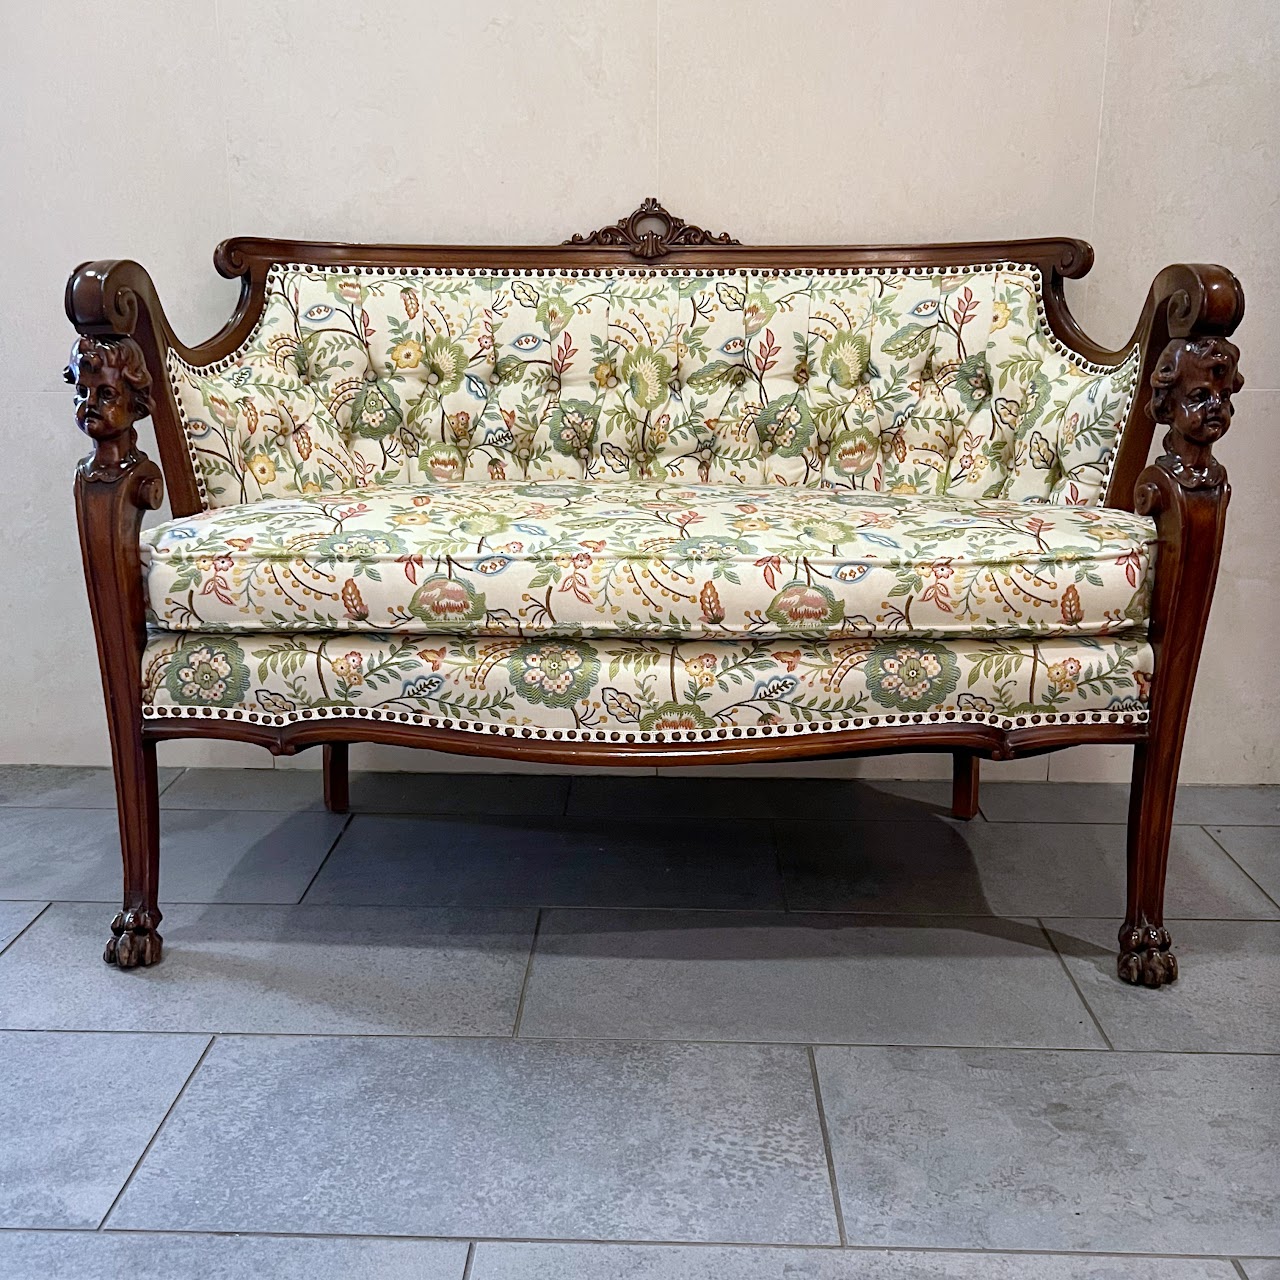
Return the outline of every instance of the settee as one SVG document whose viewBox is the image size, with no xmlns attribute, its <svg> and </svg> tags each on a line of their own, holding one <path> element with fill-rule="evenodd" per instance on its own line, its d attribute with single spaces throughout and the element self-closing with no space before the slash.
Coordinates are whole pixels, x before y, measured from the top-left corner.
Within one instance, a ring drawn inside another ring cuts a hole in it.
<svg viewBox="0 0 1280 1280">
<path fill-rule="evenodd" d="M 953 755 L 955 814 L 977 812 L 979 763 L 1100 742 L 1134 747 L 1127 909 L 1119 937 L 1119 977 L 1157 987 L 1178 975 L 1162 913 L 1165 870 L 1182 738 L 1218 564 L 1229 487 L 1212 445 L 1230 424 L 1243 291 L 1223 267 L 1175 265 L 1157 275 L 1130 342 L 1111 352 L 1089 340 L 1069 315 L 1062 282 L 1090 269 L 1092 249 L 1072 238 L 894 248 L 748 247 L 681 221 L 651 199 L 626 220 L 555 247 L 395 247 L 234 238 L 216 250 L 217 271 L 242 282 L 238 309 L 220 333 L 196 347 L 175 337 L 144 269 L 129 260 L 83 264 L 68 281 L 66 309 L 79 334 L 67 372 L 92 449 L 74 480 L 81 543 L 103 677 L 119 803 L 125 893 L 104 956 L 123 968 L 161 959 L 156 746 L 194 736 L 248 741 L 282 754 L 323 745 L 327 804 L 347 808 L 347 744 L 368 741 L 567 764 L 670 765 L 930 750 Z M 164 472 L 138 450 L 135 422 L 150 414 Z M 172 518 L 142 530 L 167 488 Z M 1155 423 L 1166 429 L 1163 455 L 1147 465 Z"/>
</svg>

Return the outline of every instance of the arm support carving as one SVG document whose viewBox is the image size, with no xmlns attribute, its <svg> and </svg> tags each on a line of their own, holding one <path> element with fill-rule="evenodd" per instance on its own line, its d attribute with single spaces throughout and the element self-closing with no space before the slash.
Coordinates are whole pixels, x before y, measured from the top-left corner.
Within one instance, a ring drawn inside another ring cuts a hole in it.
<svg viewBox="0 0 1280 1280">
<path fill-rule="evenodd" d="M 1140 343 L 1143 365 L 1104 505 L 1130 508 L 1138 479 L 1145 468 L 1153 434 L 1151 408 L 1154 374 L 1172 339 L 1227 338 L 1234 332 L 1244 314 L 1244 294 L 1239 282 L 1229 270 L 1216 264 L 1174 264 L 1161 271 L 1151 285 L 1137 327 L 1127 347 Z"/>
<path fill-rule="evenodd" d="M 1156 655 L 1147 739 L 1137 746 L 1129 839 L 1129 913 L 1120 932 L 1119 974 L 1125 981 L 1158 987 L 1178 974 L 1163 916 L 1165 862 L 1173 816 L 1176 782 L 1193 686 L 1207 626 L 1219 566 L 1230 488 L 1223 465 L 1213 456 L 1213 444 L 1229 429 L 1232 413 L 1231 396 L 1243 386 L 1237 371 L 1238 349 L 1223 336 L 1210 335 L 1175 338 L 1164 346 L 1151 377 L 1150 413 L 1154 422 L 1166 426 L 1165 452 L 1139 476 L 1134 496 L 1136 512 L 1155 518 L 1159 545 L 1149 633 Z"/>
<path fill-rule="evenodd" d="M 112 360 L 125 360 L 124 350 L 133 353 L 126 359 L 134 382 L 139 371 L 150 382 L 135 418 L 151 415 L 174 515 L 188 515 L 200 510 L 202 505 L 175 401 L 167 382 L 166 353 L 169 347 L 186 354 L 170 330 L 149 275 L 138 263 L 127 260 L 105 260 L 81 264 L 68 280 L 65 295 L 66 314 L 83 338 L 74 352 L 68 375 L 79 365 L 99 359 L 92 354 L 113 351 Z M 105 467 L 114 447 L 102 442 L 96 455 Z M 124 452 L 137 446 L 130 430 Z"/>
<path fill-rule="evenodd" d="M 104 958 L 123 967 L 155 963 L 161 957 L 160 914 L 155 898 L 158 819 L 154 745 L 142 742 L 142 658 L 146 637 L 146 608 L 138 537 L 144 512 L 159 507 L 164 493 L 160 470 L 137 449 L 136 421 L 152 411 L 151 382 L 142 350 L 132 337 L 105 333 L 101 336 L 82 335 L 74 345 L 64 377 L 76 387 L 77 422 L 93 442 L 93 450 L 77 467 L 74 485 L 78 528 L 103 685 L 114 766 L 126 887 L 123 907 L 114 919 Z"/>
</svg>

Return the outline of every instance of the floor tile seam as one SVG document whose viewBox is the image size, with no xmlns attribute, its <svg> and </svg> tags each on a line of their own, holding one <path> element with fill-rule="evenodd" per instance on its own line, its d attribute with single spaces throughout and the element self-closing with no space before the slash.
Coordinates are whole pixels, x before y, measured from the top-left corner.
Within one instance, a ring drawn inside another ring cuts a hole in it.
<svg viewBox="0 0 1280 1280">
<path fill-rule="evenodd" d="M 1258 890 L 1265 898 L 1280 910 L 1280 901 L 1267 891 L 1231 852 L 1213 833 L 1209 826 L 1202 824 L 1201 828 L 1213 843 L 1239 870 Z M 1224 824 L 1215 824 L 1220 826 Z"/>
<path fill-rule="evenodd" d="M 470 1280 L 472 1273 L 477 1245 L 475 1240 L 468 1242 L 461 1280 Z"/>
<path fill-rule="evenodd" d="M 217 1035 L 209 1035 L 207 1042 L 196 1061 L 169 1105 L 156 1128 L 146 1143 L 141 1153 L 97 1226 L 96 1230 L 100 1231 L 105 1225 L 125 1194 L 176 1108 L 205 1061 L 217 1039 Z"/>
<path fill-rule="evenodd" d="M 510 1038 L 519 1038 L 524 1013 L 526 998 L 533 969 L 543 920 L 543 911 L 540 907 L 536 913 L 521 985 L 518 997 L 517 1006 Z"/>
<path fill-rule="evenodd" d="M 1098 1033 L 1108 1049 L 1114 1051 L 1115 1047 L 1092 1006 L 1089 1002 L 1061 952 L 1050 930 L 1045 923 L 1044 918 L 1037 918 L 1037 922 L 1059 962 L 1063 972 L 1074 989 L 1084 1008 L 1088 1013 Z"/>
<path fill-rule="evenodd" d="M 158 788 L 157 799 L 161 798 L 167 792 L 180 780 L 184 777 L 187 771 L 187 767 L 179 767 L 172 778 L 166 783 Z"/>
<path fill-rule="evenodd" d="M 0 957 L 19 941 L 54 904 L 53 899 L 45 902 L 38 912 L 24 925 L 18 931 L 15 935 L 0 947 Z M 22 899 L 4 900 L 5 901 L 28 902 L 40 900 Z"/>
<path fill-rule="evenodd" d="M 819 1251 L 834 1255 L 868 1253 L 1076 1258 L 1236 1262 L 1240 1259 L 1255 1261 L 1275 1261 L 1280 1255 L 1213 1253 L 1187 1253 L 1043 1248 L 993 1248 L 977 1246 L 858 1243 L 849 1244 L 718 1240 L 678 1240 L 655 1238 L 545 1237 L 402 1234 L 384 1235 L 357 1232 L 289 1231 L 245 1231 L 232 1229 L 107 1227 L 94 1231 L 81 1228 L 0 1226 L 0 1234 L 25 1233 L 31 1234 L 138 1237 L 174 1236 L 289 1240 L 304 1239 L 492 1245 L 578 1246 L 589 1249 L 612 1247 L 709 1250 L 730 1248 L 772 1251 Z"/>
<path fill-rule="evenodd" d="M 1097 923 L 1117 920 L 1120 913 L 1101 915 L 1039 915 L 1034 911 L 1015 913 L 951 912 L 941 911 L 802 907 L 674 906 L 621 904 L 539 903 L 483 904 L 436 902 L 415 903 L 391 902 L 386 903 L 243 901 L 166 901 L 162 904 L 167 908 L 191 907 L 232 909 L 242 907 L 323 910 L 355 910 L 444 911 L 481 913 L 526 911 L 672 915 L 683 914 L 775 916 L 781 919 L 794 916 L 847 917 L 854 919 L 881 918 L 888 920 L 966 920 L 1020 923 L 1031 921 Z M 1200 916 L 1170 915 L 1165 918 L 1168 925 L 1195 924 L 1241 924 L 1280 925 L 1280 905 L 1275 916 Z M 41 913 L 57 906 L 102 906 L 118 910 L 117 899 L 76 899 L 48 898 Z M 37 902 L 41 898 L 0 898 L 0 904 Z"/>
<path fill-rule="evenodd" d="M 1239 1258 L 1232 1258 L 1230 1261 L 1240 1280 L 1250 1280 Z"/>
<path fill-rule="evenodd" d="M 638 1037 L 521 1035 L 517 1042 L 523 1045 L 679 1047 L 698 1048 L 820 1050 L 903 1050 L 936 1053 L 971 1052 L 1019 1054 L 1096 1054 L 1112 1057 L 1191 1057 L 1227 1060 L 1252 1059 L 1263 1061 L 1280 1058 L 1280 1050 L 1131 1049 L 1043 1044 L 938 1044 L 899 1041 L 743 1040 Z M 450 1042 L 513 1044 L 511 1034 L 481 1033 L 282 1031 L 261 1032 L 237 1030 L 8 1027 L 0 1025 L 0 1035 L 89 1035 L 209 1037 L 220 1040 L 341 1040 L 354 1043 L 380 1041 L 446 1043 Z"/>
<path fill-rule="evenodd" d="M 350 827 L 352 820 L 352 814 L 348 811 L 320 861 L 303 891 L 294 903 L 282 905 L 300 906 L 304 904 L 307 896 L 340 843 L 341 840 Z M 203 905 L 217 905 L 215 904 L 199 904 Z"/>
<path fill-rule="evenodd" d="M 818 1119 L 825 1162 L 828 1174 L 832 1201 L 839 1243 L 845 1247 L 848 1242 L 829 1127 L 824 1107 L 819 1074 L 813 1046 L 806 1046 L 817 1118 Z"/>
</svg>

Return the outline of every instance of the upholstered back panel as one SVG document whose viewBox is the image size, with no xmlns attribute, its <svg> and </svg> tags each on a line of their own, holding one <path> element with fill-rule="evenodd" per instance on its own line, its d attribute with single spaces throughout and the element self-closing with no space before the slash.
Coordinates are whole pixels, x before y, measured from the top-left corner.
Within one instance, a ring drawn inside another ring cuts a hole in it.
<svg viewBox="0 0 1280 1280">
<path fill-rule="evenodd" d="M 1038 268 L 1009 263 L 971 268 L 808 270 L 607 269 L 512 271 L 272 268 L 262 320 L 240 350 L 213 366 L 191 367 L 170 353 L 170 374 L 207 506 L 378 485 L 480 479 L 777 483 L 1096 505 L 1104 489 L 1137 374 L 1137 349 L 1116 366 L 1092 365 L 1068 350 L 1047 330 Z"/>
</svg>

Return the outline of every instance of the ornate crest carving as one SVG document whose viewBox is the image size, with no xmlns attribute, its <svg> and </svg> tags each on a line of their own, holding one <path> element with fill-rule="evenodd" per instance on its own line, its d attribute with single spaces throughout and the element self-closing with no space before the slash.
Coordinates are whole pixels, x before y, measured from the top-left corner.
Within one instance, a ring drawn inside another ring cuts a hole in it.
<svg viewBox="0 0 1280 1280">
<path fill-rule="evenodd" d="M 628 248 L 634 256 L 644 260 L 660 259 L 674 249 L 712 245 L 737 245 L 741 243 L 724 232 L 716 235 L 670 214 L 655 197 L 648 197 L 630 216 L 585 235 L 576 234 L 564 241 L 564 245 L 595 245 Z"/>
</svg>

